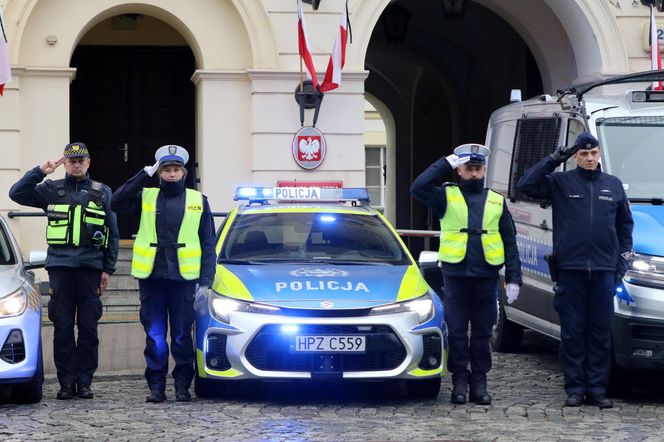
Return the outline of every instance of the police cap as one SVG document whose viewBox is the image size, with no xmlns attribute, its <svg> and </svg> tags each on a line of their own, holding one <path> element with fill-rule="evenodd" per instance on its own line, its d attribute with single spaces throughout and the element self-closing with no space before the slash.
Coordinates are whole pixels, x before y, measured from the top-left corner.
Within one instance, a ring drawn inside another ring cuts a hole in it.
<svg viewBox="0 0 664 442">
<path fill-rule="evenodd" d="M 176 145 L 164 145 L 157 150 L 155 154 L 155 160 L 159 162 L 160 166 L 173 165 L 173 164 L 178 165 L 184 167 L 188 161 L 189 155 L 186 149 L 180 146 Z"/>
<path fill-rule="evenodd" d="M 585 149 L 589 150 L 599 146 L 598 140 L 591 134 L 587 132 L 583 132 L 578 135 L 575 142 L 575 146 L 579 146 L 579 149 Z"/>
<path fill-rule="evenodd" d="M 89 152 L 85 144 L 81 142 L 74 142 L 66 145 L 63 154 L 64 158 L 86 157 L 90 157 Z"/>
<path fill-rule="evenodd" d="M 472 165 L 483 165 L 486 163 L 486 159 L 490 154 L 490 149 L 483 145 L 471 143 L 467 143 L 459 146 L 454 149 L 454 154 L 461 158 L 470 157 L 470 160 L 465 164 Z"/>
</svg>

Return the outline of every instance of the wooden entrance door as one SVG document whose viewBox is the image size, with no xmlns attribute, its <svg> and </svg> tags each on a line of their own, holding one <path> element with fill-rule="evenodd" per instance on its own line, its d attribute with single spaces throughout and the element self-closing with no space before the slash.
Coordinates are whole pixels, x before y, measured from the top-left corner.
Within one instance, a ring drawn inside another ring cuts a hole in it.
<svg viewBox="0 0 664 442">
<path fill-rule="evenodd" d="M 70 136 L 71 141 L 82 141 L 89 147 L 92 159 L 90 170 L 91 177 L 108 185 L 114 190 L 145 166 L 154 164 L 154 151 L 163 144 L 178 144 L 186 148 L 190 154 L 188 180 L 189 187 L 195 187 L 195 117 L 194 86 L 190 79 L 195 69 L 195 60 L 189 47 L 156 47 L 78 46 L 72 58 L 72 67 L 77 68 L 76 77 L 71 85 Z M 124 214 L 118 213 L 121 238 L 128 238 L 137 231 L 139 213 Z"/>
</svg>

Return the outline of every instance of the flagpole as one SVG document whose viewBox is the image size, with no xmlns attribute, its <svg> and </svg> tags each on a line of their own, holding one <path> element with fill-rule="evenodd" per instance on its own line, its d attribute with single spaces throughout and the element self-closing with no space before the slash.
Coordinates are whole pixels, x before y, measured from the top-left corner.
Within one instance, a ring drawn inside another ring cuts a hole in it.
<svg viewBox="0 0 664 442">
<path fill-rule="evenodd" d="M 304 83 L 303 76 L 304 76 L 303 71 L 303 61 L 301 55 L 300 58 L 300 92 L 303 92 L 303 81 Z"/>
</svg>

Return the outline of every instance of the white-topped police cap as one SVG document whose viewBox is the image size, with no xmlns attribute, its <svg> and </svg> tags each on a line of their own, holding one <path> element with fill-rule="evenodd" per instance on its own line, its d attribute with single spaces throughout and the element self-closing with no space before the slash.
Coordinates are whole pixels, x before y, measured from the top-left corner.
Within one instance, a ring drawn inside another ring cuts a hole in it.
<svg viewBox="0 0 664 442">
<path fill-rule="evenodd" d="M 459 146 L 454 149 L 454 154 L 461 158 L 470 157 L 470 160 L 465 164 L 472 165 L 485 165 L 487 157 L 489 157 L 490 153 L 490 149 L 483 145 L 479 144 L 472 143 L 468 143 Z"/>
<path fill-rule="evenodd" d="M 189 159 L 189 155 L 186 149 L 180 146 L 176 145 L 164 145 L 157 150 L 155 154 L 155 160 L 159 162 L 161 167 L 170 164 L 175 164 L 183 166 L 187 163 Z"/>
</svg>

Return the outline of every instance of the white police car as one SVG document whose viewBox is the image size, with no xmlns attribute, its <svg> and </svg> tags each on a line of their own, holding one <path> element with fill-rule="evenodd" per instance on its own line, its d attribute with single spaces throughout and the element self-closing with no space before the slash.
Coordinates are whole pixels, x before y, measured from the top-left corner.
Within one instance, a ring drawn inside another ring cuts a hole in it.
<svg viewBox="0 0 664 442">
<path fill-rule="evenodd" d="M 310 187 L 290 188 L 238 188 L 236 199 L 248 200 L 247 204 L 231 211 L 221 227 L 217 244 L 218 261 L 214 284 L 208 294 L 197 298 L 195 327 L 196 357 L 195 393 L 200 397 L 216 396 L 224 382 L 256 379 L 405 380 L 409 396 L 432 399 L 438 396 L 445 367 L 447 344 L 442 304 L 428 285 L 401 239 L 383 215 L 364 204 L 369 201 L 366 189 L 330 189 Z M 270 203 L 273 197 L 283 202 Z"/>
<path fill-rule="evenodd" d="M 45 252 L 30 252 L 30 262 L 24 262 L 15 239 L 12 235 L 4 218 L 0 217 L 0 389 L 3 399 L 7 398 L 16 403 L 36 403 L 42 399 L 43 370 L 41 340 L 41 308 L 40 293 L 33 273 L 28 270 L 43 266 L 46 256 Z"/>
</svg>

